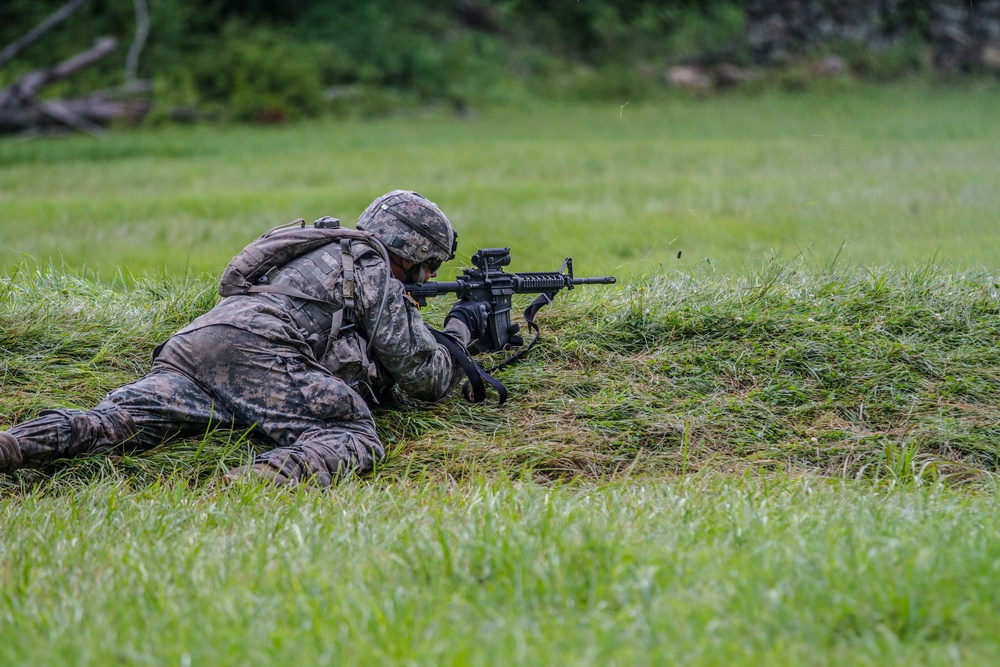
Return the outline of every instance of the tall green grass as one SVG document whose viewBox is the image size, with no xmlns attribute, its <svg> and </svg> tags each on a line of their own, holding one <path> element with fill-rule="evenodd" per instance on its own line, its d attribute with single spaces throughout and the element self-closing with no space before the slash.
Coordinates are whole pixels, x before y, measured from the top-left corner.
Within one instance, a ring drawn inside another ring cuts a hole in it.
<svg viewBox="0 0 1000 667">
<path fill-rule="evenodd" d="M 250 239 L 276 223 L 331 214 L 351 222 L 376 195 L 396 187 L 414 188 L 441 204 L 459 229 L 462 259 L 481 246 L 511 245 L 517 269 L 552 269 L 571 254 L 582 271 L 637 275 L 673 268 L 714 267 L 738 272 L 773 254 L 786 259 L 801 254 L 862 264 L 919 263 L 929 258 L 960 267 L 995 266 L 1000 255 L 993 228 L 1000 200 L 999 130 L 994 120 L 998 89 L 992 82 L 953 88 L 914 82 L 895 86 L 819 90 L 804 94 L 727 95 L 696 102 L 680 99 L 642 105 L 623 98 L 618 104 L 485 109 L 468 121 L 432 115 L 371 122 L 316 121 L 285 127 L 169 128 L 114 134 L 98 142 L 82 136 L 53 142 L 0 141 L 0 261 L 9 269 L 26 259 L 102 272 L 158 270 L 215 273 Z"/>
<path fill-rule="evenodd" d="M 703 477 L 668 481 L 634 478 L 627 484 L 556 486 L 487 483 L 353 482 L 329 494 L 289 493 L 249 486 L 222 493 L 196 492 L 169 482 L 134 492 L 110 479 L 56 495 L 40 492 L 2 505 L 4 532 L 0 545 L 0 659 L 5 664 L 183 664 L 717 665 L 891 665 L 990 664 L 998 659 L 996 565 L 1000 547 L 1000 511 L 993 496 L 906 489 L 882 497 L 879 489 L 818 482 L 751 478 L 733 483 Z"/>
</svg>

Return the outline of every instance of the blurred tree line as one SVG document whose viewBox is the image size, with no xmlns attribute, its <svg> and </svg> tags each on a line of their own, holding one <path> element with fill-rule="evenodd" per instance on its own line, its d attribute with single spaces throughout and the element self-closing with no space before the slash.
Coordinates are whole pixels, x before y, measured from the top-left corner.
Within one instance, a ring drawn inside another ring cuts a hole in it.
<svg viewBox="0 0 1000 667">
<path fill-rule="evenodd" d="M 743 28 L 743 13 L 736 3 L 718 0 L 318 0 L 140 0 L 148 6 L 150 30 L 140 57 L 138 75 L 150 82 L 160 115 L 184 109 L 199 117 L 274 121 L 328 112 L 371 115 L 430 102 L 449 102 L 457 108 L 527 96 L 642 98 L 661 86 L 663 65 L 670 59 L 732 43 Z M 51 95 L 71 96 L 94 88 L 121 85 L 126 51 L 136 29 L 135 0 L 90 0 L 68 20 L 0 71 L 0 87 L 29 69 L 51 65 L 90 46 L 98 36 L 109 35 L 119 38 L 118 51 L 99 65 L 53 87 Z M 0 46 L 13 42 L 61 6 L 66 0 L 4 0 L 0 5 Z"/>
<path fill-rule="evenodd" d="M 89 47 L 99 36 L 112 35 L 120 41 L 114 54 L 71 79 L 55 84 L 45 95 L 66 97 L 122 85 L 126 54 L 136 32 L 136 2 L 148 9 L 150 30 L 139 59 L 138 76 L 152 84 L 153 116 L 272 121 L 329 113 L 369 116 L 442 101 L 461 111 L 469 106 L 534 98 L 642 100 L 663 90 L 665 67 L 719 53 L 729 62 L 747 61 L 744 33 L 754 0 L 330 0 L 88 0 L 71 18 L 0 70 L 0 89 L 33 68 L 49 66 Z M 0 47 L 19 38 L 61 6 L 67 0 L 1 0 L 0 5 Z"/>
</svg>

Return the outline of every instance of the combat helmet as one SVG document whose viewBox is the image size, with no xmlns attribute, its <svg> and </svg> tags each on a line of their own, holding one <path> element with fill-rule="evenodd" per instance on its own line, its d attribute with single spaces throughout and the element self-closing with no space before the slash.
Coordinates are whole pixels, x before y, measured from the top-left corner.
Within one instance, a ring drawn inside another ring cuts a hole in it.
<svg viewBox="0 0 1000 667">
<path fill-rule="evenodd" d="M 375 199 L 358 219 L 356 229 L 370 232 L 392 252 L 399 256 L 419 264 L 429 263 L 434 271 L 442 262 L 454 259 L 457 246 L 457 234 L 446 217 L 437 205 L 415 192 L 400 190 L 394 190 Z"/>
</svg>

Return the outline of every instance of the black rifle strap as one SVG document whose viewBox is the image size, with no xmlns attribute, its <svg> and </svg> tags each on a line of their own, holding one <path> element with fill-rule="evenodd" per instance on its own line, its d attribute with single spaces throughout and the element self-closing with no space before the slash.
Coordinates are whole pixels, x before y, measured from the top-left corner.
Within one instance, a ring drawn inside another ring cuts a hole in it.
<svg viewBox="0 0 1000 667">
<path fill-rule="evenodd" d="M 443 332 L 428 327 L 439 344 L 443 345 L 462 368 L 468 379 L 462 389 L 463 395 L 468 402 L 479 403 L 485 401 L 486 393 L 484 379 L 497 391 L 499 397 L 498 406 L 506 401 L 508 393 L 506 387 L 480 367 L 469 355 L 465 347 Z"/>
</svg>

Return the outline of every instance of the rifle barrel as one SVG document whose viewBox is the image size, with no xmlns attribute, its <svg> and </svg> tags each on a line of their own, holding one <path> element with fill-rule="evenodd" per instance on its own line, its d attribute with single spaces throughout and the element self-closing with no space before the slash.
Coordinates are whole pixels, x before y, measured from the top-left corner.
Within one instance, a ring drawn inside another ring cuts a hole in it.
<svg viewBox="0 0 1000 667">
<path fill-rule="evenodd" d="M 600 284 L 615 284 L 616 280 L 615 276 L 602 276 L 598 277 L 574 278 L 571 283 L 575 285 L 579 284 L 583 285 Z"/>
</svg>

